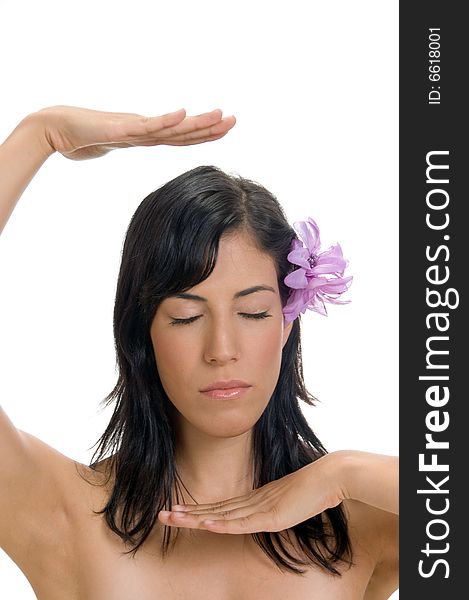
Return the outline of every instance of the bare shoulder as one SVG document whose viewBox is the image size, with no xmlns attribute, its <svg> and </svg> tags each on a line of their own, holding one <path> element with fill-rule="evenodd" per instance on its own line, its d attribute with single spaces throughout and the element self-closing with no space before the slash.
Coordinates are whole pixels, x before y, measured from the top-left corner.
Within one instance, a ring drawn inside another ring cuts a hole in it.
<svg viewBox="0 0 469 600">
<path fill-rule="evenodd" d="M 355 500 L 344 500 L 343 505 L 347 515 L 352 545 L 358 546 L 373 559 L 374 568 L 368 584 L 364 600 L 385 600 L 399 587 L 399 516 L 393 513 L 385 511 Z"/>
<path fill-rule="evenodd" d="M 75 503 L 83 499 L 82 494 L 78 494 L 78 463 L 60 452 L 30 433 L 17 429 L 16 433 L 22 445 L 25 458 L 18 467 L 16 474 L 11 476 L 11 486 L 6 503 L 10 527 L 2 527 L 1 547 L 24 572 L 29 568 L 29 561 L 34 560 L 31 555 L 37 551 L 41 553 L 50 549 L 62 555 L 67 551 L 64 545 L 71 522 L 71 515 Z"/>
</svg>

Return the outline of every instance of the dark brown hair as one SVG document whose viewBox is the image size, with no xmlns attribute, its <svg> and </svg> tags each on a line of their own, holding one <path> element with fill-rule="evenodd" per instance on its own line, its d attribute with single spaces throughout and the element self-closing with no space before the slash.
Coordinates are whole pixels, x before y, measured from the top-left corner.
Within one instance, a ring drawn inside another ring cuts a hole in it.
<svg viewBox="0 0 469 600">
<path fill-rule="evenodd" d="M 118 372 L 118 380 L 113 390 L 101 403 L 107 406 L 115 400 L 114 412 L 93 456 L 90 466 L 93 470 L 109 451 L 115 475 L 112 492 L 105 507 L 95 514 L 103 514 L 110 529 L 134 547 L 128 552 L 134 555 L 152 530 L 160 510 L 171 508 L 172 492 L 178 489 L 174 457 L 176 441 L 172 424 L 172 405 L 163 388 L 159 377 L 150 335 L 150 327 L 158 305 L 168 295 L 188 290 L 208 277 L 215 266 L 220 238 L 224 233 L 243 230 L 250 234 L 260 249 L 271 256 L 276 266 L 282 306 L 286 303 L 289 291 L 283 280 L 293 267 L 286 259 L 292 241 L 296 236 L 276 198 L 261 185 L 236 175 L 229 175 L 214 166 L 200 166 L 182 174 L 148 195 L 137 208 L 128 227 L 123 248 L 114 309 L 114 332 Z M 312 405 L 316 399 L 307 391 L 303 380 L 300 339 L 300 318 L 296 318 L 283 351 L 278 382 L 266 408 L 253 429 L 253 463 L 255 467 L 254 489 L 293 472 L 326 454 L 326 450 L 308 424 L 300 408 L 299 401 Z M 319 565 L 330 573 L 341 575 L 335 565 L 340 561 L 352 564 L 352 554 L 344 510 L 339 505 L 294 526 L 287 531 L 297 537 L 303 560 L 291 555 L 283 544 L 280 532 L 262 532 L 249 534 L 280 569 L 300 574 L 305 572 L 300 566 Z M 171 527 L 165 527 L 162 556 L 168 552 Z"/>
</svg>

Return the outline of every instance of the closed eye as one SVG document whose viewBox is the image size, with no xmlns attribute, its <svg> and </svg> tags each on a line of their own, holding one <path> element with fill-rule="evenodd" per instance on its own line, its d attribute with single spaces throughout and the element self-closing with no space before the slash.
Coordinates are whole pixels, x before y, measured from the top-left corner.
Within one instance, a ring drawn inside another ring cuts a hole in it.
<svg viewBox="0 0 469 600">
<path fill-rule="evenodd" d="M 250 313 L 237 313 L 247 319 L 262 319 L 273 316 L 265 312 L 252 314 Z M 171 325 L 180 325 L 192 323 L 200 317 L 200 315 L 192 317 L 185 319 L 175 319 L 170 322 Z"/>
</svg>

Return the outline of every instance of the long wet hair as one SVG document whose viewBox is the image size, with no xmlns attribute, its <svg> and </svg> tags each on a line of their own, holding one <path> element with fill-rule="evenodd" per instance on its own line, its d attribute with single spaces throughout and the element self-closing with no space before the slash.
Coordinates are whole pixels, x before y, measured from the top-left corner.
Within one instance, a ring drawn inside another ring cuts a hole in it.
<svg viewBox="0 0 469 600">
<path fill-rule="evenodd" d="M 297 237 L 275 196 L 258 183 L 235 175 L 228 175 L 215 166 L 200 166 L 182 174 L 151 193 L 141 202 L 130 221 L 124 242 L 115 300 L 113 324 L 118 373 L 118 380 L 113 390 L 100 404 L 108 406 L 115 401 L 114 411 L 105 432 L 92 447 L 98 445 L 89 466 L 93 471 L 108 452 L 114 475 L 112 492 L 104 508 L 94 514 L 103 514 L 110 529 L 133 548 L 124 554 L 135 554 L 151 532 L 160 510 L 171 509 L 173 491 L 179 503 L 178 475 L 175 464 L 175 447 L 174 408 L 160 381 L 150 334 L 151 324 L 159 304 L 168 296 L 185 291 L 205 280 L 215 268 L 220 237 L 229 232 L 246 231 L 260 250 L 270 255 L 276 267 L 282 306 L 287 302 L 290 289 L 282 281 L 294 267 L 287 259 L 292 240 Z M 253 490 L 289 474 L 325 455 L 327 451 L 308 424 L 300 408 L 299 399 L 312 406 L 317 399 L 306 390 L 303 378 L 300 337 L 300 317 L 297 317 L 283 350 L 278 382 L 266 408 L 253 428 L 252 458 L 254 469 Z M 303 555 L 301 559 L 291 554 L 284 545 L 282 532 L 261 532 L 249 534 L 280 570 L 301 574 L 306 571 L 299 567 L 318 565 L 336 576 L 341 574 L 335 565 L 342 562 L 352 565 L 352 552 L 344 510 L 340 504 L 286 530 L 287 537 L 295 537 Z M 172 528 L 165 526 L 161 549 L 163 558 L 168 552 Z"/>
</svg>

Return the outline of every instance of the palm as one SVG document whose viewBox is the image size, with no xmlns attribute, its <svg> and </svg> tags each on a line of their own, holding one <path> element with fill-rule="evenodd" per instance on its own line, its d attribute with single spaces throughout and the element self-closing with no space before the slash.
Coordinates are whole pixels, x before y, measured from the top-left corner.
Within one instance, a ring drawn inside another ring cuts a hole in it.
<svg viewBox="0 0 469 600">
<path fill-rule="evenodd" d="M 133 113 L 106 112 L 70 106 L 53 106 L 38 111 L 43 119 L 47 141 L 55 151 L 72 160 L 84 160 L 100 157 L 114 149 L 136 146 L 175 145 L 192 145 L 221 138 L 233 127 L 236 121 L 233 116 L 222 119 L 222 113 L 220 109 L 187 118 L 184 110 L 153 117 L 147 117 Z"/>
</svg>

